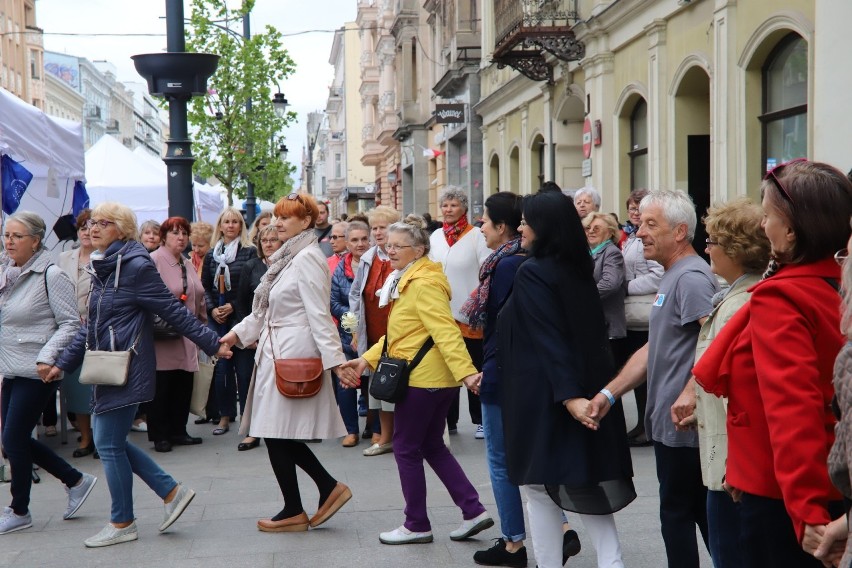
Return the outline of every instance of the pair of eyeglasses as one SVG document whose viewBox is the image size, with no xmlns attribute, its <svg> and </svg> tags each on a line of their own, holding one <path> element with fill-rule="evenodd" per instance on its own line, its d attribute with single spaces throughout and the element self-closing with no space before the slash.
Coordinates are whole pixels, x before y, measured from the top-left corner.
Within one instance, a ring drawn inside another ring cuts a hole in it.
<svg viewBox="0 0 852 568">
<path fill-rule="evenodd" d="M 385 247 L 387 251 L 394 251 L 403 249 L 408 248 L 413 248 L 413 245 L 399 245 L 389 244 Z"/>
<path fill-rule="evenodd" d="M 714 241 L 709 237 L 705 239 L 705 242 L 708 247 L 711 246 L 717 246 L 720 244 L 716 241 Z"/>
<path fill-rule="evenodd" d="M 789 200 L 791 204 L 795 204 L 795 202 L 788 190 L 776 175 L 781 169 L 793 164 L 808 162 L 807 158 L 798 158 L 781 164 L 768 171 L 763 180 L 772 180 L 773 182 L 787 199 Z"/>
<path fill-rule="evenodd" d="M 834 254 L 834 258 L 838 265 L 843 265 L 846 261 L 848 257 L 848 249 L 843 249 L 838 251 Z"/>
<path fill-rule="evenodd" d="M 86 220 L 86 225 L 89 229 L 97 225 L 101 227 L 99 228 L 106 229 L 110 225 L 116 224 L 116 222 L 103 219 L 99 220 L 91 219 Z"/>
<path fill-rule="evenodd" d="M 632 214 L 636 214 L 640 213 L 640 211 L 638 207 L 632 207 L 628 208 L 628 213 Z"/>
<path fill-rule="evenodd" d="M 330 240 L 344 239 L 346 237 L 342 235 L 332 235 L 328 238 L 330 238 Z"/>
<path fill-rule="evenodd" d="M 528 226 L 526 221 L 522 219 L 520 222 L 519 226 L 522 227 Z"/>
<path fill-rule="evenodd" d="M 25 237 L 29 237 L 34 236 L 30 234 L 8 233 L 4 233 L 3 238 L 8 241 L 12 241 L 17 242 L 25 238 Z"/>
<path fill-rule="evenodd" d="M 273 239 L 262 239 L 260 240 L 261 244 L 270 244 L 279 242 L 279 239 L 275 238 Z"/>
</svg>

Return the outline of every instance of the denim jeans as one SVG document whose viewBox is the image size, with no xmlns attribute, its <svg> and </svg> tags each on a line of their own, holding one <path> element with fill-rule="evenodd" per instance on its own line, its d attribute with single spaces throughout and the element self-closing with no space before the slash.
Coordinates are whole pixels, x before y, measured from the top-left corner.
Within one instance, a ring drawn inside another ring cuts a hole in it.
<svg viewBox="0 0 852 568">
<path fill-rule="evenodd" d="M 522 503 L 519 487 L 511 483 L 508 477 L 501 405 L 482 402 L 482 417 L 485 436 L 486 456 L 494 495 L 501 524 L 501 529 L 504 539 L 511 542 L 521 541 L 526 538 Z"/>
<path fill-rule="evenodd" d="M 740 568 L 744 567 L 740 542 L 740 523 L 739 504 L 734 502 L 730 495 L 726 491 L 708 490 L 707 495 L 707 518 L 709 538 L 709 548 L 714 568 Z"/>
<path fill-rule="evenodd" d="M 32 437 L 32 433 L 48 401 L 55 403 L 55 396 L 59 382 L 44 383 L 40 380 L 20 377 L 8 377 L 3 379 L 0 394 L 0 413 L 2 413 L 2 443 L 12 470 L 11 492 L 12 498 L 11 507 L 19 516 L 28 513 L 32 480 L 32 468 L 34 463 L 64 483 L 67 487 L 72 487 L 80 481 L 82 474 L 57 455 L 48 447 Z"/>
<path fill-rule="evenodd" d="M 740 545 L 742 566 L 753 568 L 770 566 L 774 568 L 819 568 L 823 563 L 805 552 L 799 543 L 790 517 L 782 500 L 743 493 L 740 504 L 740 522 L 741 536 Z"/>
<path fill-rule="evenodd" d="M 337 404 L 348 435 L 353 434 L 357 435 L 359 432 L 359 426 L 357 402 L 357 397 L 360 391 L 356 388 L 343 388 L 336 374 L 332 373 Z"/>
<path fill-rule="evenodd" d="M 133 473 L 140 477 L 159 497 L 164 499 L 178 483 L 165 472 L 142 450 L 130 443 L 127 439 L 138 405 L 131 405 L 91 416 L 95 445 L 100 455 L 112 500 L 110 521 L 114 523 L 126 523 L 134 520 L 132 487 L 133 487 Z"/>
</svg>

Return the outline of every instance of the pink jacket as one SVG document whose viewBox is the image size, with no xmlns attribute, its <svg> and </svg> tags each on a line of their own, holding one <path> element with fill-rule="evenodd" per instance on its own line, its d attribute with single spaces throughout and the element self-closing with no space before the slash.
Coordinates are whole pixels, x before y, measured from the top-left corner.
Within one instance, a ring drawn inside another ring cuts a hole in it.
<svg viewBox="0 0 852 568">
<path fill-rule="evenodd" d="M 156 367 L 157 371 L 180 370 L 194 372 L 198 370 L 198 350 L 196 345 L 187 338 L 180 339 L 155 341 Z M 161 247 L 151 253 L 151 257 L 165 284 L 176 297 L 180 297 L 183 290 L 181 268 L 171 252 Z M 204 291 L 199 277 L 191 262 L 184 258 L 187 268 L 187 299 L 183 304 L 203 323 L 207 324 L 207 316 Z"/>
</svg>

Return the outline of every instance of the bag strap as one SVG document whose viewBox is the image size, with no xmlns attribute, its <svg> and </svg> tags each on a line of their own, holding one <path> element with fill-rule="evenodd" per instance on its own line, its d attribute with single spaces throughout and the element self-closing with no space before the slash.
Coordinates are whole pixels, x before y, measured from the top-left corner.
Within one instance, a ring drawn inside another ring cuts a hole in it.
<svg viewBox="0 0 852 568">
<path fill-rule="evenodd" d="M 434 345 L 434 339 L 430 336 L 424 343 L 414 358 L 408 366 L 409 372 L 413 371 L 425 356 L 428 352 Z"/>
<path fill-rule="evenodd" d="M 49 268 L 53 266 L 51 262 L 45 269 L 43 274 L 44 286 L 47 299 L 49 305 L 50 299 L 48 281 L 47 282 Z"/>
</svg>

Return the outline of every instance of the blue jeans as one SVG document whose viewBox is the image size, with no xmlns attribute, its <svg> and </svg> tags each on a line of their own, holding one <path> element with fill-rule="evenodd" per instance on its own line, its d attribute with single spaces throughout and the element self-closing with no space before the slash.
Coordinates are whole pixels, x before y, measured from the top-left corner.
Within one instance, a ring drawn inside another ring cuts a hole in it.
<svg viewBox="0 0 852 568">
<path fill-rule="evenodd" d="M 359 432 L 359 426 L 357 402 L 357 398 L 359 391 L 357 388 L 343 388 L 340 383 L 339 379 L 335 373 L 332 373 L 338 407 L 346 429 L 347 433 L 357 435 Z"/>
<path fill-rule="evenodd" d="M 219 417 L 229 417 L 232 421 L 236 419 L 237 411 L 237 395 L 239 390 L 239 403 L 240 415 L 243 411 L 247 400 L 247 394 L 253 370 L 255 350 L 234 348 L 232 359 L 219 359 L 215 367 L 213 380 L 216 391 L 216 399 L 218 406 Z"/>
<path fill-rule="evenodd" d="M 742 561 L 742 553 L 740 545 L 740 531 L 739 504 L 735 503 L 726 491 L 707 490 L 707 518 L 709 542 L 709 548 L 714 568 L 740 568 L 746 566 Z"/>
<path fill-rule="evenodd" d="M 43 383 L 41 380 L 17 377 L 6 377 L 2 383 L 2 392 L 0 396 L 0 411 L 2 418 L 2 443 L 12 469 L 11 493 L 12 497 L 11 507 L 17 515 L 23 515 L 28 512 L 32 482 L 32 468 L 34 463 L 48 472 L 69 487 L 73 487 L 80 481 L 82 474 L 57 455 L 48 447 L 32 437 L 32 433 L 48 401 L 55 403 L 55 396 L 59 383 Z"/>
<path fill-rule="evenodd" d="M 134 520 L 132 487 L 134 473 L 142 479 L 162 500 L 176 487 L 177 482 L 157 465 L 144 451 L 133 445 L 127 439 L 138 405 L 131 405 L 91 416 L 95 445 L 100 455 L 112 500 L 110 521 L 114 523 L 130 522 Z"/>
<path fill-rule="evenodd" d="M 522 502 L 519 487 L 511 483 L 508 477 L 501 405 L 482 402 L 482 423 L 485 435 L 486 456 L 494 495 L 501 524 L 501 529 L 504 539 L 511 542 L 523 541 L 526 537 Z"/>
</svg>

